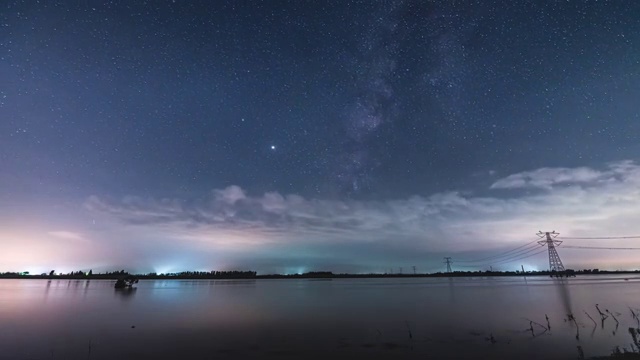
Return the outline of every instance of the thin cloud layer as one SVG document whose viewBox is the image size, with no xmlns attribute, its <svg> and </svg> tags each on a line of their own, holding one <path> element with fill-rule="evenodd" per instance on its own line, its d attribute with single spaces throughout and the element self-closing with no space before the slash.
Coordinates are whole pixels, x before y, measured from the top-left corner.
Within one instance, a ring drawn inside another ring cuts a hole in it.
<svg viewBox="0 0 640 360">
<path fill-rule="evenodd" d="M 84 240 L 83 236 L 81 234 L 69 231 L 60 230 L 62 231 L 51 231 L 47 234 L 55 238 L 66 240 Z"/>
<path fill-rule="evenodd" d="M 567 236 L 634 234 L 640 233 L 640 227 L 635 220 L 640 214 L 640 167 L 630 160 L 608 165 L 605 169 L 579 168 L 544 168 L 508 176 L 490 185 L 496 195 L 483 197 L 465 196 L 458 192 L 439 193 L 428 197 L 414 196 L 410 198 L 386 201 L 327 200 L 309 199 L 298 195 L 273 192 L 253 196 L 237 186 L 214 190 L 202 199 L 155 199 L 130 196 L 119 200 L 110 200 L 92 195 L 84 206 L 97 216 L 105 216 L 124 225 L 123 232 L 152 235 L 166 240 L 166 248 L 177 247 L 227 255 L 227 263 L 232 265 L 234 257 L 249 263 L 252 259 L 268 262 L 277 259 L 280 264 L 299 264 L 311 259 L 317 264 L 348 263 L 360 269 L 379 270 L 383 261 L 402 263 L 409 259 L 434 259 L 443 254 L 489 253 L 530 241 L 537 230 L 556 230 Z M 585 252 L 567 257 L 569 264 L 585 266 L 596 257 Z M 543 191 L 528 195 L 509 194 L 509 189 L 536 188 Z M 613 255 L 605 260 L 614 265 L 625 260 L 625 256 Z M 543 256 L 538 262 L 543 268 L 545 260 Z"/>
<path fill-rule="evenodd" d="M 536 188 L 546 189 L 550 189 L 555 186 L 564 185 L 580 184 L 585 185 L 615 180 L 622 176 L 629 176 L 637 166 L 631 161 L 623 161 L 610 164 L 606 170 L 601 171 L 585 167 L 571 168 L 543 168 L 532 171 L 514 174 L 495 182 L 490 188 L 495 189 Z"/>
</svg>

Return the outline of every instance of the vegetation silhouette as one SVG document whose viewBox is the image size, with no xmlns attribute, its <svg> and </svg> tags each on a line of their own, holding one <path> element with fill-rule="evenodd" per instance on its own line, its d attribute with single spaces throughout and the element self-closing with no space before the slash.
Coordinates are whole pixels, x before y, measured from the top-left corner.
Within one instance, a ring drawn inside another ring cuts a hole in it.
<svg viewBox="0 0 640 360">
<path fill-rule="evenodd" d="M 120 277 L 116 282 L 114 286 L 117 289 L 125 289 L 130 288 L 136 283 L 138 283 L 138 278 L 132 275 L 127 274 L 127 275 Z"/>
<path fill-rule="evenodd" d="M 124 276 L 131 275 L 141 280 L 168 279 L 326 279 L 349 278 L 422 278 L 445 277 L 449 278 L 456 277 L 501 277 L 505 276 L 528 277 L 535 276 L 572 277 L 578 275 L 632 274 L 639 274 L 640 270 L 616 271 L 610 271 L 595 269 L 573 270 L 569 269 L 560 273 L 553 271 L 529 271 L 523 272 L 518 270 L 514 271 L 460 271 L 428 273 L 367 273 L 363 274 L 335 273 L 328 271 L 315 271 L 292 274 L 262 274 L 258 275 L 256 271 L 239 270 L 223 271 L 186 271 L 170 273 L 152 273 L 134 274 L 123 270 L 109 271 L 102 273 L 94 273 L 92 269 L 56 274 L 54 270 L 48 273 L 37 275 L 26 272 L 0 272 L 0 278 L 61 279 L 91 279 L 118 280 Z"/>
</svg>

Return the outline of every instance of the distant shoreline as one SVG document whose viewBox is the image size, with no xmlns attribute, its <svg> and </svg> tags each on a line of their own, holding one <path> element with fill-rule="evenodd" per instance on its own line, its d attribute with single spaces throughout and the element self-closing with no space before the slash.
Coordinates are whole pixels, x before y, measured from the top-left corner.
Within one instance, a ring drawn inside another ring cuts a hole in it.
<svg viewBox="0 0 640 360">
<path fill-rule="evenodd" d="M 0 279 L 24 279 L 51 280 L 55 279 L 64 280 L 116 280 L 127 275 L 131 275 L 141 280 L 239 280 L 262 279 L 339 279 L 384 278 L 441 278 L 464 277 L 536 277 L 556 275 L 560 274 L 547 271 L 527 272 L 502 272 L 479 271 L 475 272 L 464 272 L 417 274 L 334 274 L 330 272 L 319 272 L 299 274 L 267 274 L 259 275 L 254 272 L 240 272 L 232 274 L 226 272 L 222 274 L 208 273 L 192 273 L 188 272 L 173 274 L 131 274 L 124 272 L 119 272 L 100 274 L 83 274 L 33 275 L 14 273 L 0 273 Z M 595 275 L 613 275 L 640 274 L 640 270 L 610 271 L 598 269 L 585 271 L 569 271 L 562 274 L 566 276 Z"/>
</svg>

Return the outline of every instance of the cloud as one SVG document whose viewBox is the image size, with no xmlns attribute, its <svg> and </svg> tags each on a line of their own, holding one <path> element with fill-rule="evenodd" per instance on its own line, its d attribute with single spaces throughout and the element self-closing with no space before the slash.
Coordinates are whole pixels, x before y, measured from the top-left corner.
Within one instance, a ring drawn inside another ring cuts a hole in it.
<svg viewBox="0 0 640 360">
<path fill-rule="evenodd" d="M 241 200 L 246 198 L 245 192 L 238 186 L 233 185 L 221 190 L 214 190 L 214 192 L 216 199 L 232 205 Z"/>
<path fill-rule="evenodd" d="M 600 171 L 585 167 L 569 168 L 543 168 L 535 170 L 511 175 L 495 182 L 490 188 L 495 189 L 536 188 L 545 189 L 550 189 L 555 186 L 576 184 L 587 185 L 592 185 L 603 182 L 614 181 L 620 176 L 628 175 L 633 172 L 636 167 L 632 161 L 624 161 L 610 164 L 606 170 Z"/>
<path fill-rule="evenodd" d="M 69 240 L 84 240 L 83 236 L 81 234 L 69 231 L 63 231 L 49 231 L 48 234 L 49 235 L 56 238 L 60 239 Z"/>
<path fill-rule="evenodd" d="M 237 186 L 214 190 L 210 196 L 195 200 L 128 197 L 109 201 L 92 195 L 84 205 L 94 213 L 108 216 L 125 225 L 125 229 L 166 239 L 168 246 L 172 243 L 216 253 L 265 259 L 283 258 L 282 263 L 294 263 L 300 259 L 314 259 L 321 263 L 348 261 L 368 266 L 386 261 L 417 261 L 452 253 L 493 252 L 506 247 L 520 245 L 533 239 L 537 230 L 557 230 L 566 236 L 640 234 L 640 227 L 635 220 L 640 214 L 640 167 L 631 161 L 610 164 L 603 170 L 588 168 L 546 168 L 510 175 L 493 183 L 491 189 L 540 188 L 547 190 L 532 195 L 496 196 L 465 196 L 458 192 L 445 192 L 426 197 L 420 196 L 384 201 L 328 200 L 304 198 L 300 195 L 271 192 L 253 197 Z M 586 259 L 582 254 L 572 259 Z"/>
</svg>

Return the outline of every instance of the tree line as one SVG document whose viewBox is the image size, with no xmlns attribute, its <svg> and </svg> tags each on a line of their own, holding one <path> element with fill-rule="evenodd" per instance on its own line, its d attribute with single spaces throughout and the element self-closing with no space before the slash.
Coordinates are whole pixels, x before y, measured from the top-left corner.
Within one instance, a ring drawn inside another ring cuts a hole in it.
<svg viewBox="0 0 640 360">
<path fill-rule="evenodd" d="M 549 271 L 488 271 L 454 271 L 450 273 L 445 272 L 408 274 L 376 273 L 357 274 L 341 273 L 334 273 L 330 271 L 315 271 L 298 274 L 264 274 L 258 275 L 256 271 L 187 271 L 159 274 L 154 272 L 141 274 L 132 274 L 124 270 L 109 271 L 101 273 L 95 273 L 91 270 L 86 271 L 80 270 L 67 273 L 57 273 L 53 270 L 48 273 L 34 275 L 27 272 L 0 272 L 0 278 L 22 278 L 49 279 L 53 278 L 64 279 L 118 279 L 130 275 L 134 276 L 139 279 L 267 279 L 290 278 L 383 278 L 410 277 L 445 277 L 510 276 L 531 276 L 558 275 L 558 273 Z M 613 274 L 640 273 L 640 270 L 614 271 L 595 269 L 589 269 L 575 270 L 569 269 L 562 273 L 566 276 L 600 274 Z"/>
<path fill-rule="evenodd" d="M 76 279 L 117 279 L 128 275 L 132 275 L 140 279 L 160 279 L 171 278 L 194 279 L 237 279 L 254 278 L 258 275 L 256 271 L 187 271 L 171 273 L 166 273 L 158 274 L 154 272 L 142 274 L 132 274 L 124 270 L 108 271 L 101 273 L 94 273 L 91 269 L 87 271 L 82 270 L 65 273 L 56 273 L 54 269 L 48 273 L 44 273 L 37 275 L 31 274 L 28 272 L 6 272 L 0 273 L 0 278 L 53 278 Z"/>
</svg>

